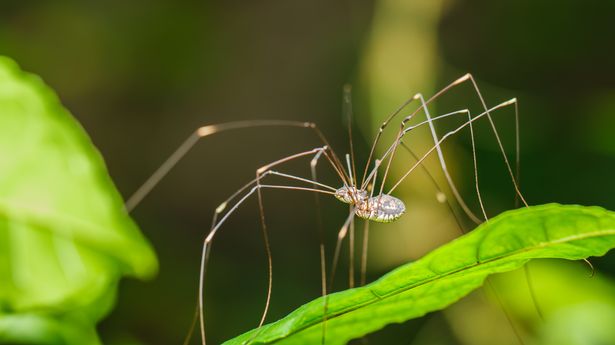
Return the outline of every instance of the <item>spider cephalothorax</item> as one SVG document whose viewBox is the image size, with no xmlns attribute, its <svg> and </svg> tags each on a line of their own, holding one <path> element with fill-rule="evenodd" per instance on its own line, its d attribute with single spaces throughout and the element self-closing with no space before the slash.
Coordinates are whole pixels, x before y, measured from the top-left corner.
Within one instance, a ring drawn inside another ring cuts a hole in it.
<svg viewBox="0 0 615 345">
<path fill-rule="evenodd" d="M 345 186 L 336 190 L 335 195 L 336 198 L 344 203 L 356 205 L 364 202 L 368 199 L 368 195 L 366 191 L 358 189 L 353 186 Z"/>
</svg>

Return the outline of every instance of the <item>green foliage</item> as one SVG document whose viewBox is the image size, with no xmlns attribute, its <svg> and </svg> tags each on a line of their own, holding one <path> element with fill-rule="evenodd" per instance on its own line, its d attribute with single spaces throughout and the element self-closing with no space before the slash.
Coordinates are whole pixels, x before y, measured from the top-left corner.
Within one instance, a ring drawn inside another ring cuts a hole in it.
<svg viewBox="0 0 615 345">
<path fill-rule="evenodd" d="M 122 200 L 107 173 L 103 160 L 81 127 L 63 107 L 57 97 L 38 77 L 22 72 L 13 61 L 0 56 L 0 343 L 75 344 L 99 344 L 94 326 L 113 306 L 118 279 L 125 274 L 146 279 L 157 272 L 157 261 L 154 253 L 124 209 Z"/>
<path fill-rule="evenodd" d="M 448 306 L 482 285 L 486 277 L 491 274 L 511 271 L 524 265 L 528 260 L 538 258 L 557 258 L 573 260 L 602 255 L 615 246 L 615 213 L 596 207 L 568 206 L 550 204 L 506 212 L 481 225 L 474 231 L 435 250 L 418 261 L 402 266 L 369 285 L 333 294 L 328 297 L 326 332 L 327 344 L 344 344 L 350 340 L 377 330 L 391 323 L 399 323 Z M 252 338 L 252 344 L 319 344 L 322 335 L 324 298 L 319 298 L 299 308 L 283 319 L 230 340 L 225 344 L 240 344 Z"/>
</svg>

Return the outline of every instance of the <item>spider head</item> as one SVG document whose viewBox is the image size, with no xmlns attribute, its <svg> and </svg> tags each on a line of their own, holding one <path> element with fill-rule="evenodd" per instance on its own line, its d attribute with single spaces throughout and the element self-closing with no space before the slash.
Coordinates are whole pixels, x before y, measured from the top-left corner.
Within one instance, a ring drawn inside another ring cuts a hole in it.
<svg viewBox="0 0 615 345">
<path fill-rule="evenodd" d="M 349 187 L 344 186 L 336 190 L 335 195 L 336 198 L 341 201 L 348 204 L 360 204 L 367 200 L 368 196 L 366 190 L 360 190 L 353 186 L 347 186 Z"/>
</svg>

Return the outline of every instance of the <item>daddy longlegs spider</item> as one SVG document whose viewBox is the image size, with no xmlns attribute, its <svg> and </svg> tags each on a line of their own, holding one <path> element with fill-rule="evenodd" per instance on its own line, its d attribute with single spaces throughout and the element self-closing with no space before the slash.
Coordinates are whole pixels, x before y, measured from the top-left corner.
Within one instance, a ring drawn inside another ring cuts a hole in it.
<svg viewBox="0 0 615 345">
<path fill-rule="evenodd" d="M 212 242 L 216 234 L 225 222 L 247 199 L 256 194 L 268 265 L 268 283 L 265 306 L 258 327 L 264 324 L 270 304 L 272 289 L 272 261 L 262 196 L 262 189 L 285 189 L 314 192 L 316 207 L 320 209 L 319 194 L 330 195 L 349 205 L 349 214 L 338 233 L 330 274 L 327 280 L 325 250 L 323 236 L 322 219 L 319 220 L 322 296 L 330 292 L 338 261 L 342 242 L 350 232 L 350 248 L 354 248 L 354 216 L 365 219 L 365 226 L 360 270 L 361 284 L 365 283 L 369 221 L 382 222 L 393 222 L 405 213 L 405 203 L 391 194 L 408 176 L 420 167 L 427 173 L 438 191 L 437 197 L 440 202 L 448 202 L 450 211 L 454 211 L 438 184 L 423 164 L 424 160 L 435 151 L 448 186 L 461 210 L 474 223 L 479 224 L 489 219 L 486 212 L 479 185 L 473 123 L 485 117 L 489 122 L 513 185 L 516 199 L 528 206 L 520 190 L 518 182 L 519 168 L 519 122 L 517 100 L 513 98 L 490 108 L 486 104 L 480 90 L 471 74 L 466 74 L 448 85 L 426 100 L 421 93 L 415 94 L 387 117 L 380 127 L 373 142 L 359 183 L 355 161 L 351 121 L 347 121 L 350 144 L 350 153 L 345 155 L 345 166 L 317 125 L 311 122 L 304 122 L 280 120 L 255 120 L 231 122 L 200 127 L 186 139 L 183 143 L 126 202 L 127 212 L 132 211 L 201 138 L 224 131 L 260 127 L 292 127 L 303 128 L 313 131 L 323 146 L 287 156 L 258 168 L 254 178 L 232 194 L 215 209 L 210 230 L 204 241 L 201 260 L 197 314 L 202 344 L 206 344 L 204 313 L 204 285 L 208 260 Z M 441 147 L 443 142 L 467 127 L 470 132 L 475 190 L 482 217 L 477 216 L 463 199 L 451 177 Z M 474 116 L 467 108 L 432 117 L 427 106 L 453 88 L 464 83 L 471 83 L 484 111 Z M 514 106 L 515 120 L 515 170 L 514 172 L 491 114 L 497 110 Z M 418 108 L 403 118 L 394 141 L 380 158 L 376 158 L 376 148 L 384 130 L 411 102 L 420 102 Z M 410 153 L 416 161 L 388 191 L 383 191 L 394 158 L 400 147 Z M 428 126 L 434 144 L 423 155 L 417 156 L 402 140 L 417 127 Z M 306 178 L 279 172 L 272 169 L 301 157 L 310 157 L 311 178 Z M 340 180 L 341 187 L 332 187 L 317 180 L 317 164 L 323 158 Z M 439 138 L 436 132 L 434 122 L 447 118 L 462 115 L 468 118 L 462 124 Z M 271 174 L 304 185 L 264 184 L 263 180 Z M 349 286 L 354 287 L 354 252 L 350 250 Z M 345 113 L 351 118 L 350 90 L 346 87 L 344 95 Z M 326 298 L 324 299 L 322 343 L 326 342 Z M 412 126 L 407 123 L 422 111 L 427 119 Z M 377 182 L 378 172 L 384 167 L 381 182 Z"/>
</svg>

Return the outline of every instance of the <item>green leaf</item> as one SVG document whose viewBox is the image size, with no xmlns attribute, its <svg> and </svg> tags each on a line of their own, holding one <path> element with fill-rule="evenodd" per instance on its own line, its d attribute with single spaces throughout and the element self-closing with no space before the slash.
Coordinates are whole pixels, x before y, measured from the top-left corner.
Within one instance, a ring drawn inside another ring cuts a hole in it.
<svg viewBox="0 0 615 345">
<path fill-rule="evenodd" d="M 52 338 L 52 334 L 62 340 L 49 343 L 78 344 L 99 343 L 94 335 L 86 342 L 69 335 L 91 331 L 75 331 L 75 325 L 84 325 L 93 331 L 95 325 L 112 307 L 118 281 L 124 274 L 146 279 L 157 272 L 157 262 L 154 252 L 124 209 L 122 200 L 108 175 L 103 160 L 81 127 L 62 106 L 58 98 L 38 77 L 22 72 L 12 60 L 0 56 L 0 341 L 14 342 L 21 328 L 6 326 L 12 324 L 29 325 Z"/>
<path fill-rule="evenodd" d="M 513 270 L 536 258 L 559 258 L 573 260 L 602 255 L 615 246 L 615 213 L 596 207 L 568 206 L 549 204 L 506 212 L 481 225 L 475 230 L 435 250 L 416 262 L 403 265 L 369 285 L 329 295 L 326 326 L 326 341 L 328 345 L 346 343 L 350 340 L 380 329 L 389 323 L 400 323 L 446 307 L 480 286 L 488 275 Z M 323 297 L 302 306 L 281 320 L 235 338 L 224 344 L 241 344 L 249 340 L 251 344 L 313 344 L 320 343 L 323 327 Z"/>
<path fill-rule="evenodd" d="M 0 333 L 2 342 L 13 344 L 98 344 L 100 343 L 93 324 L 86 320 L 74 320 L 69 317 L 58 318 L 32 314 L 20 313 L 22 314 L 4 315 L 0 320 Z"/>
</svg>

